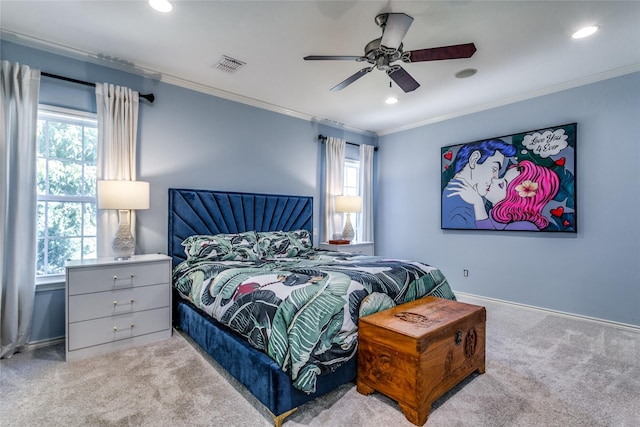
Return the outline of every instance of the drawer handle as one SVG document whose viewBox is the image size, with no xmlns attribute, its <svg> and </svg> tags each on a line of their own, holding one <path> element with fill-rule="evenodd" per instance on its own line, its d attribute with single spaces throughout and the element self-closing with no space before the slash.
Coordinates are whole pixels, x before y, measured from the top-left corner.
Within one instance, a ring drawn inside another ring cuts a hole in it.
<svg viewBox="0 0 640 427">
<path fill-rule="evenodd" d="M 118 301 L 116 300 L 114 300 L 113 303 L 114 306 L 117 306 L 118 305 Z M 130 302 L 132 305 L 135 301 L 135 299 L 133 298 L 132 299 L 131 297 Z"/>
<path fill-rule="evenodd" d="M 118 327 L 116 326 L 114 326 L 113 329 L 114 332 L 118 332 Z M 131 329 L 135 328 L 134 327 L 134 323 L 131 323 L 130 326 Z"/>
<path fill-rule="evenodd" d="M 134 274 L 130 274 L 129 280 L 130 278 L 130 283 L 133 287 L 135 275 Z M 119 276 L 115 275 L 113 277 L 114 286 L 116 286 L 116 282 L 118 281 L 118 277 Z"/>
</svg>

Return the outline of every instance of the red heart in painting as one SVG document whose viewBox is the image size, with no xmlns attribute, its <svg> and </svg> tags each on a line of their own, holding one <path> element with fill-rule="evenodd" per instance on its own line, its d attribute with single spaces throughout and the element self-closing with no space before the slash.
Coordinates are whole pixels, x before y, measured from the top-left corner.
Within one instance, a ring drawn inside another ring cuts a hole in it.
<svg viewBox="0 0 640 427">
<path fill-rule="evenodd" d="M 565 226 L 569 226 L 570 224 L 570 222 L 566 220 L 563 222 L 564 227 Z"/>
<path fill-rule="evenodd" d="M 550 211 L 552 215 L 557 217 L 561 217 L 564 211 L 564 207 L 560 206 L 559 207 L 555 209 L 551 209 Z"/>
<path fill-rule="evenodd" d="M 564 166 L 566 162 L 566 158 L 564 157 L 561 158 L 555 161 L 555 164 L 562 167 Z"/>
<path fill-rule="evenodd" d="M 452 152 L 450 149 L 448 152 L 444 154 L 444 157 L 445 159 L 450 161 L 452 158 Z"/>
<path fill-rule="evenodd" d="M 449 169 L 449 165 L 448 164 L 444 166 L 445 170 L 448 170 Z"/>
</svg>

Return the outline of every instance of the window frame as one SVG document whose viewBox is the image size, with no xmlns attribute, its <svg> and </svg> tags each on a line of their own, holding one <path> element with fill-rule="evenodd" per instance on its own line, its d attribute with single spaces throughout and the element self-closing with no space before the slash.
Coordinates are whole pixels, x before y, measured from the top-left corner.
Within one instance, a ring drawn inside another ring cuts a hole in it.
<svg viewBox="0 0 640 427">
<path fill-rule="evenodd" d="M 360 170 L 361 165 L 359 159 L 345 158 L 343 166 L 343 183 L 342 194 L 350 196 L 361 196 Z M 353 213 L 351 217 L 352 224 L 355 231 L 355 239 L 356 243 L 359 239 L 362 217 L 362 213 Z M 349 185 L 347 177 L 348 169 L 355 169 L 355 185 Z M 342 222 L 346 221 L 346 214 L 342 214 Z"/>
<path fill-rule="evenodd" d="M 40 103 L 38 107 L 38 123 L 42 120 L 49 120 L 58 118 L 60 122 L 68 123 L 96 129 L 96 145 L 98 127 L 97 114 L 85 111 L 54 106 Z M 85 203 L 97 204 L 97 195 L 71 195 L 40 194 L 37 189 L 36 198 L 38 204 L 43 202 L 64 203 L 81 203 L 81 232 L 79 236 L 73 236 L 68 238 L 81 238 L 81 248 L 85 238 L 98 238 L 93 234 L 85 234 L 86 226 L 84 211 Z M 36 287 L 56 290 L 58 284 L 65 282 L 65 272 L 39 275 L 36 268 Z M 57 237 L 49 236 L 49 219 L 46 211 L 43 234 L 38 233 L 35 244 L 37 248 L 39 239 L 45 239 L 44 257 L 46 266 L 48 242 Z M 80 164 L 82 171 L 82 178 L 86 177 L 86 167 L 93 164 L 87 162 L 83 155 L 83 159 L 74 162 Z M 36 155 L 36 161 L 47 160 L 58 159 L 50 156 L 47 149 L 44 158 L 38 148 Z M 47 192 L 49 188 L 50 171 L 47 169 L 44 174 L 45 176 Z M 80 255 L 81 259 L 95 257 L 95 254 L 85 255 L 81 249 Z M 59 159 L 65 162 L 74 163 L 71 159 Z M 36 249 L 38 257 L 41 250 Z M 38 213 L 34 219 L 38 222 Z M 96 221 L 97 219 L 97 205 L 96 207 Z M 83 140 L 83 153 L 85 145 Z M 97 153 L 95 167 L 97 166 Z"/>
</svg>

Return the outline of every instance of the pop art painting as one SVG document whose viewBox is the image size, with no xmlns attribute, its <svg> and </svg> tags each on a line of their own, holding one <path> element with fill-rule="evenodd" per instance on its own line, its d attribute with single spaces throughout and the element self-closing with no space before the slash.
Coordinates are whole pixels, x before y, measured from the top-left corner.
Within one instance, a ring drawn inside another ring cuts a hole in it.
<svg viewBox="0 0 640 427">
<path fill-rule="evenodd" d="M 441 147 L 441 229 L 552 232 L 577 232 L 576 197 L 576 139 L 577 123 L 558 126 L 449 146 Z"/>
</svg>

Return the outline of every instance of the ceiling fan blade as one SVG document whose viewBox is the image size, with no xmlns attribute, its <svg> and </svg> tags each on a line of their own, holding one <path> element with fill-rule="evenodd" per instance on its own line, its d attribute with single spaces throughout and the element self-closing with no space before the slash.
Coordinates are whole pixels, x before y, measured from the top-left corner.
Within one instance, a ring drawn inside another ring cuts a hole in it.
<svg viewBox="0 0 640 427">
<path fill-rule="evenodd" d="M 338 91 L 345 88 L 346 87 L 362 77 L 372 71 L 374 67 L 366 67 L 368 68 L 364 68 L 351 76 L 342 82 L 332 88 L 331 87 L 331 91 Z"/>
<path fill-rule="evenodd" d="M 417 62 L 466 58 L 471 57 L 476 51 L 475 43 L 469 43 L 463 44 L 433 48 L 414 50 L 407 53 L 409 53 L 407 62 Z"/>
<path fill-rule="evenodd" d="M 388 53 L 392 53 L 399 48 L 406 34 L 414 19 L 414 18 L 403 13 L 389 13 L 383 26 L 383 35 L 380 44 L 383 51 L 388 49 Z"/>
<path fill-rule="evenodd" d="M 388 72 L 389 77 L 402 89 L 405 93 L 413 91 L 421 85 L 405 70 L 399 66 L 394 66 L 393 69 Z"/>
<path fill-rule="evenodd" d="M 308 55 L 310 56 L 306 56 L 302 59 L 307 60 L 350 60 L 355 61 L 367 59 L 360 56 L 332 56 L 312 55 Z"/>
</svg>

